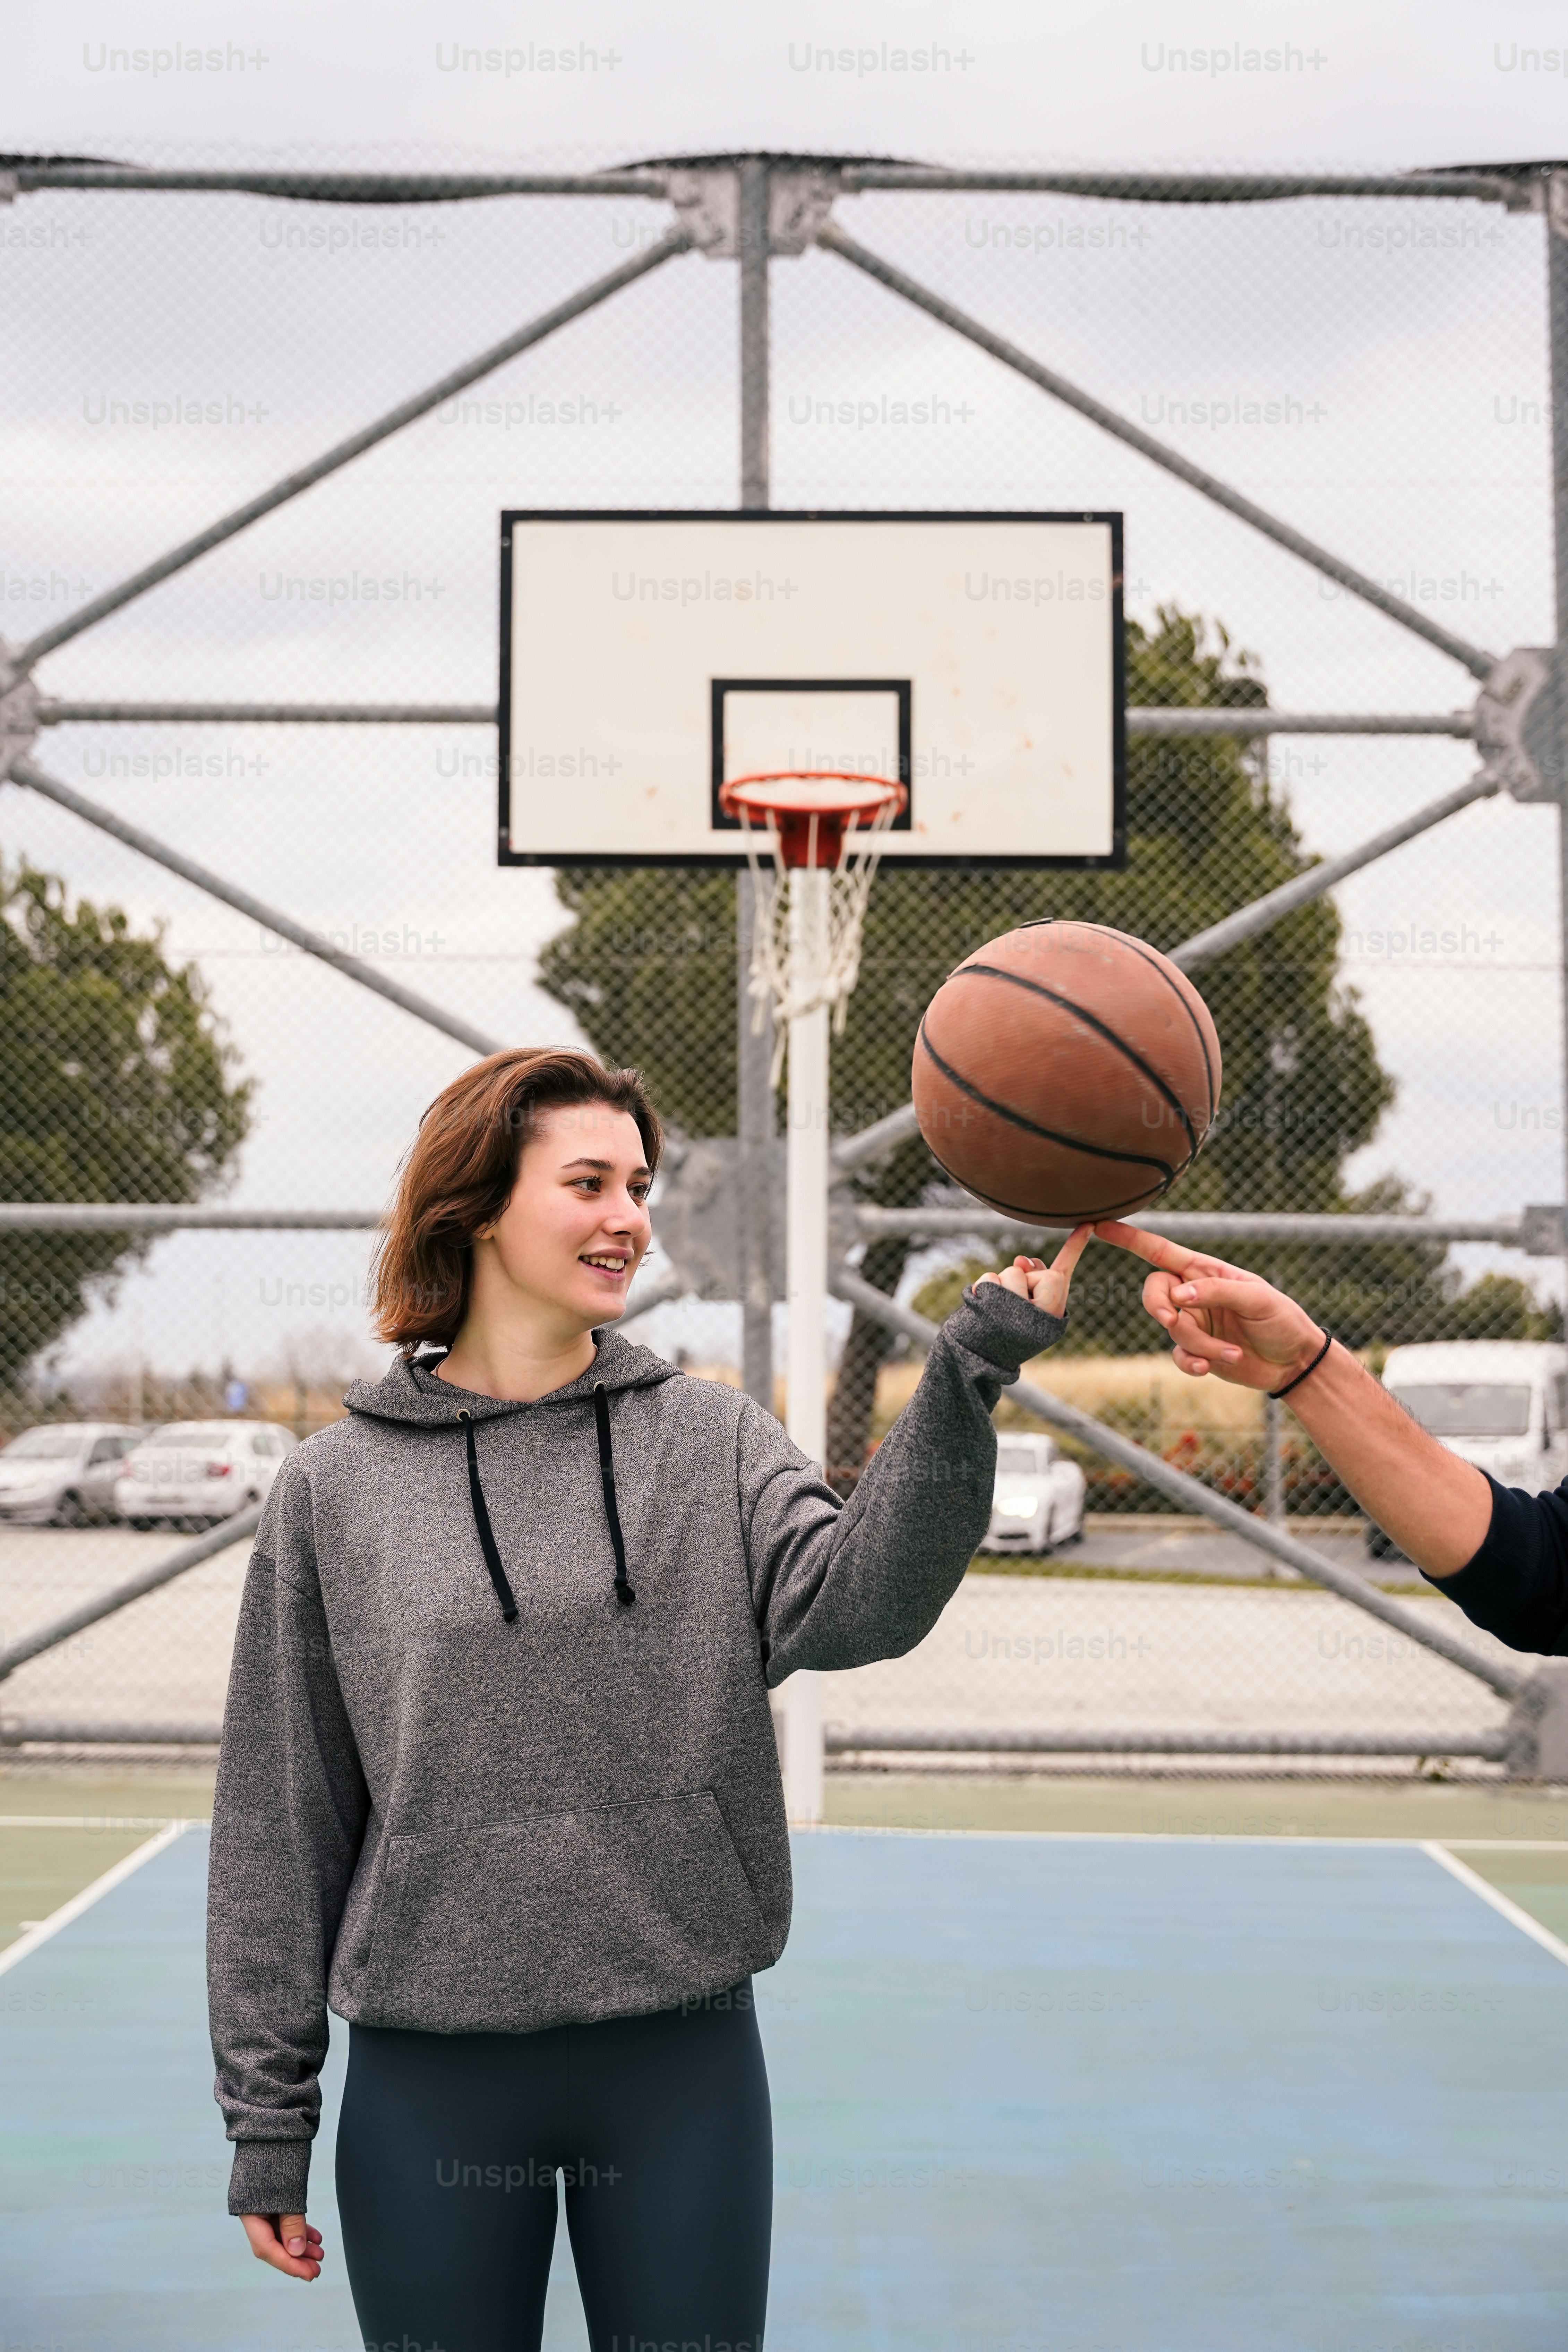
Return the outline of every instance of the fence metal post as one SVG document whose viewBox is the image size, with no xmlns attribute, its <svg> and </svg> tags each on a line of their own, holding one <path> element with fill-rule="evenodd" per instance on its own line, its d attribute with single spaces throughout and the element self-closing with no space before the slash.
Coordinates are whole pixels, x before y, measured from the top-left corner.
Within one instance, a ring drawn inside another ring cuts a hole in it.
<svg viewBox="0 0 1568 2352">
<path fill-rule="evenodd" d="M 775 1105 L 769 1079 L 772 1051 L 771 1018 L 756 1034 L 746 984 L 752 926 L 757 915 L 750 873 L 737 879 L 739 975 L 738 1106 L 742 1177 L 739 1213 L 742 1292 L 742 1379 L 749 1394 L 773 1410 L 772 1307 L 767 1226 Z M 769 167 L 764 158 L 743 158 L 739 169 L 738 259 L 740 284 L 742 508 L 757 512 L 770 506 L 769 265 L 771 238 Z M 790 1676 L 773 1699 L 788 1815 L 793 1822 L 820 1820 L 823 1809 L 823 1748 L 817 1677 L 804 1670 Z"/>
<path fill-rule="evenodd" d="M 1286 1518 L 1281 1406 L 1272 1396 L 1268 1396 L 1265 1407 L 1265 1512 L 1270 1523 L 1283 1528 Z"/>
<path fill-rule="evenodd" d="M 1554 704 L 1556 769 L 1554 779 L 1559 812 L 1560 927 L 1563 1016 L 1561 1049 L 1565 1092 L 1568 1100 L 1568 683 L 1563 675 L 1563 646 L 1568 628 L 1568 173 L 1556 172 L 1547 181 L 1545 208 L 1549 306 L 1549 347 L 1555 612 Z M 1568 1213 L 1564 1212 L 1564 1281 L 1568 1286 Z M 1565 1286 L 1564 1310 L 1568 1315 L 1568 1289 Z M 1564 1180 L 1568 1185 L 1568 1162 L 1565 1159 Z"/>
<path fill-rule="evenodd" d="M 767 1226 L 774 1107 L 769 1077 L 773 1046 L 770 1006 L 760 1032 L 753 1031 L 754 1003 L 748 988 L 755 910 L 752 877 L 742 868 L 736 878 L 738 1224 L 743 1387 L 770 1412 L 773 1407 L 772 1306 Z M 741 164 L 738 232 L 740 298 L 741 504 L 744 510 L 763 510 L 769 504 L 769 391 L 768 169 L 764 161 L 749 157 Z"/>
<path fill-rule="evenodd" d="M 1287 1519 L 1284 1469 L 1284 1428 L 1282 1408 L 1277 1398 L 1266 1393 L 1264 1402 L 1265 1445 L 1263 1501 L 1266 1517 L 1272 1525 L 1284 1528 Z M 1279 1271 L 1277 1259 L 1270 1263 L 1268 1279 L 1278 1286 Z M 1275 1563 L 1269 1562 L 1268 1572 L 1272 1578 L 1279 1573 Z M 1278 1170 L 1276 1166 L 1274 1191 L 1279 1192 Z M 1274 1077 L 1271 1072 L 1270 1095 L 1274 1092 Z"/>
<path fill-rule="evenodd" d="M 774 1110 L 769 1070 L 773 1047 L 771 1006 L 764 1008 L 763 1030 L 753 1033 L 754 1003 L 748 987 L 756 908 L 752 875 L 744 868 L 736 875 L 738 1194 L 737 1198 L 738 1272 L 742 1318 L 742 1373 L 744 1391 L 771 1412 L 773 1409 L 773 1321 L 768 1226 Z"/>
<path fill-rule="evenodd" d="M 766 509 L 770 503 L 769 292 L 769 171 L 765 159 L 749 156 L 741 163 L 739 173 L 738 247 L 740 290 L 742 478 L 742 508 L 750 510 Z"/>
<path fill-rule="evenodd" d="M 1564 639 L 1568 630 L 1568 173 L 1557 171 L 1546 179 L 1544 208 L 1547 258 L 1555 626 L 1552 688 L 1555 743 L 1552 784 L 1559 812 L 1560 935 L 1563 1010 L 1560 1066 L 1568 1100 L 1568 681 L 1564 676 Z M 1518 1769 L 1532 1778 L 1557 1779 L 1568 1767 L 1568 1676 L 1552 1664 L 1539 1669 L 1532 1687 L 1520 1705 L 1524 1734 Z M 1564 1208 L 1564 1316 L 1568 1318 L 1568 1210 Z"/>
</svg>

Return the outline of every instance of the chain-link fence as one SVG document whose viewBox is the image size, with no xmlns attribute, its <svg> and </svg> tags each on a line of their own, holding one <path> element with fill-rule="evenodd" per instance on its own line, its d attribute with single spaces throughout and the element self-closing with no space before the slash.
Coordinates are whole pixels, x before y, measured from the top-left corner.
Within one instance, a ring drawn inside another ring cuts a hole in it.
<svg viewBox="0 0 1568 2352">
<path fill-rule="evenodd" d="M 761 483 L 773 507 L 1126 513 L 1129 853 L 1119 872 L 884 871 L 832 1083 L 841 1140 L 901 1110 L 918 1014 L 952 964 L 989 936 L 1044 914 L 1091 917 L 1173 950 L 1392 826 L 1412 837 L 1194 966 L 1223 1040 L 1226 1096 L 1211 1145 L 1170 1198 L 1379 1367 L 1392 1346 L 1508 1341 L 1535 1353 L 1492 1360 L 1499 1475 L 1540 1486 L 1565 1473 L 1557 1223 L 1526 1209 L 1563 1197 L 1559 836 L 1549 674 L 1493 660 L 1553 640 L 1547 215 L 1561 183 L 1521 176 L 1316 193 L 1212 183 L 1048 188 L 856 171 L 773 174 L 810 196 L 773 257 L 763 436 L 755 348 L 742 352 L 729 166 L 429 202 L 410 184 L 299 193 L 74 185 L 13 160 L 4 626 L 17 678 L 5 699 L 0 1139 L 0 1411 L 6 1429 L 252 1414 L 308 1433 L 373 1357 L 363 1312 L 368 1234 L 423 1105 L 484 1040 L 580 1043 L 645 1068 L 675 1136 L 659 1303 L 638 1328 L 698 1372 L 742 1376 L 731 1177 L 738 1087 L 735 877 L 713 869 L 501 870 L 495 866 L 496 520 L 509 506 L 727 509 Z M 1078 1276 L 1069 1339 L 1035 1380 L 1143 1453 L 1055 1429 L 1087 1481 L 1082 1539 L 987 1559 L 913 1658 L 840 1679 L 823 1697 L 835 1752 L 1088 1756 L 1194 1752 L 1505 1762 L 1503 1654 L 1467 1631 L 1479 1679 L 1403 1624 L 1459 1625 L 1386 1549 L 1286 1415 L 1173 1374 L 1139 1306 L 1139 1267 L 1096 1248 Z M 8 1731 L 216 1723 L 243 1545 L 25 1663 L 5 1683 Z M 929 1320 L 999 1247 L 907 1131 L 845 1172 L 860 1279 Z M 179 1532 L 39 1528 L 20 1486 L 4 1489 L 2 1643 L 14 1644 L 167 1554 Z M 845 1301 L 828 1428 L 829 1471 L 847 1492 L 914 1377 L 910 1331 Z M 82 611 L 277 483 L 289 493 L 94 623 Z M 1272 1553 L 1177 1510 L 1154 1463 L 1282 1535 Z M 1343 1579 L 1394 1591 L 1380 1622 L 1306 1578 L 1292 1537 Z M 583 741 L 532 749 L 566 792 L 595 775 L 590 713 Z M 406 421 L 327 467 L 315 462 L 403 404 Z M 1368 1217 L 1345 1240 L 1280 1219 Z M 661 256 L 673 221 L 710 248 Z"/>
</svg>

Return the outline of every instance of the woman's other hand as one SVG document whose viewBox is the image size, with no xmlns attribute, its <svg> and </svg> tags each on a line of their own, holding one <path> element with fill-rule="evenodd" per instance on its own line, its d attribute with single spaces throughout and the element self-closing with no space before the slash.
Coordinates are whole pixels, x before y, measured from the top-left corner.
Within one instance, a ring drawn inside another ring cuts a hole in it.
<svg viewBox="0 0 1568 2352">
<path fill-rule="evenodd" d="M 280 2215 L 247 2214 L 240 2217 L 255 2257 L 290 2276 L 310 2281 L 318 2276 L 322 2262 L 322 2242 L 320 2231 L 307 2223 L 304 2214 Z"/>
<path fill-rule="evenodd" d="M 1058 1318 L 1065 1316 L 1072 1273 L 1083 1250 L 1096 1231 L 1090 1223 L 1077 1226 L 1062 1244 L 1054 1262 L 1048 1267 L 1042 1259 L 1019 1255 L 1008 1267 L 979 1276 L 974 1287 L 992 1282 L 1030 1300 L 1036 1307 Z"/>
<path fill-rule="evenodd" d="M 1143 1305 L 1170 1338 L 1177 1369 L 1194 1378 L 1213 1374 L 1229 1383 L 1266 1391 L 1280 1388 L 1309 1365 L 1322 1346 L 1325 1334 L 1298 1304 L 1258 1276 L 1166 1237 L 1115 1222 L 1094 1226 L 1096 1235 L 1142 1257 L 1153 1268 L 1143 1285 Z"/>
</svg>

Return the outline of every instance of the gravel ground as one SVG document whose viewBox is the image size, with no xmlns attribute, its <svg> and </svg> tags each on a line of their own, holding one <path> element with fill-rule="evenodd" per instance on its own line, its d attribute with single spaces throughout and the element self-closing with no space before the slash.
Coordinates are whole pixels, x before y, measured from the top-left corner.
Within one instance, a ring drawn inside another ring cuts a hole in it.
<svg viewBox="0 0 1568 2352">
<path fill-rule="evenodd" d="M 823 1685 L 824 1722 L 842 1732 L 984 1728 L 994 1730 L 1400 1735 L 1442 1748 L 1445 1740 L 1497 1727 L 1506 1709 L 1489 1687 L 1336 1597 L 1298 1585 L 1276 1589 L 970 1575 L 929 1637 L 909 1656 L 832 1677 Z M 1453 1606 L 1438 1598 L 1409 1605 L 1451 1632 L 1467 1630 Z M 1478 1631 L 1468 1630 L 1479 1654 L 1515 1658 Z"/>
<path fill-rule="evenodd" d="M 249 1541 L 233 1547 L 15 1671 L 0 1687 L 0 1726 L 16 1719 L 216 1724 L 220 1718 Z M 170 1553 L 189 1538 L 165 1531 L 0 1528 L 0 1643 L 8 1643 Z"/>
<path fill-rule="evenodd" d="M 1290 1581 L 1274 1588 L 1141 1580 L 1162 1564 L 1182 1574 L 1215 1573 L 1215 1546 L 1234 1540 L 1165 1529 L 1130 1538 L 1097 1531 L 1043 1576 L 970 1574 L 929 1637 L 909 1656 L 828 1677 L 822 1687 L 825 1721 L 842 1732 L 973 1729 L 1396 1734 L 1434 1743 L 1499 1726 L 1504 1706 L 1487 1686 L 1335 1597 Z M 237 1545 L 11 1675 L 0 1693 L 0 1719 L 214 1724 L 219 1719 L 248 1544 Z M 68 1530 L 0 1528 L 0 1640 L 10 1641 L 168 1552 L 169 1536 L 121 1529 Z M 1410 1604 L 1419 1615 L 1463 1634 L 1482 1655 L 1510 1656 L 1435 1594 Z M 1140 1580 L 1074 1576 L 1109 1544 Z"/>
</svg>

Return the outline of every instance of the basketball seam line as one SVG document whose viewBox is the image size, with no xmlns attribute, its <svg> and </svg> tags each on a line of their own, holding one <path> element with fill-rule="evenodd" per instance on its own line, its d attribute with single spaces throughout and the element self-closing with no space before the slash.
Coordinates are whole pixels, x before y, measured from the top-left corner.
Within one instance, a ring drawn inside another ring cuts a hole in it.
<svg viewBox="0 0 1568 2352">
<path fill-rule="evenodd" d="M 1192 1162 L 1199 1148 L 1198 1138 L 1184 1107 L 1155 1070 L 1112 1030 L 1094 1014 L 1037 982 L 1006 971 L 1004 968 L 972 962 L 960 966 L 951 978 L 955 979 L 969 974 L 992 976 L 1040 996 L 1073 1015 L 1110 1044 L 1142 1073 L 1169 1104 L 1180 1120 L 1190 1147 L 1183 1170 Z"/>
<path fill-rule="evenodd" d="M 1131 936 L 1113 927 L 1082 919 L 1071 919 L 1077 925 L 1115 939 L 1132 949 L 1170 988 L 1192 1024 L 1205 1065 L 1206 1102 L 1205 1137 L 1212 1126 L 1216 1106 L 1213 1065 L 1200 1023 L 1188 1002 L 1164 968 L 1164 960 Z M 1039 928 L 1056 924 L 1056 918 L 1044 918 L 1017 928 Z"/>
<path fill-rule="evenodd" d="M 1191 1005 L 1163 967 L 1163 960 L 1130 935 L 1111 930 L 1112 927 L 1096 925 L 1091 928 L 1106 929 L 1133 950 L 1168 987 L 1189 1019 L 1197 1040 L 1205 1066 L 1206 1103 L 1205 1131 L 1212 1125 L 1215 1106 L 1213 1066 L 1202 1028 Z"/>
<path fill-rule="evenodd" d="M 1047 1140 L 1087 1155 L 1153 1169 L 1160 1172 L 1163 1187 L 1169 1187 L 1179 1171 L 1156 1157 L 1099 1146 L 1044 1127 L 984 1094 L 952 1067 L 930 1044 L 922 1018 L 917 1041 L 942 1076 L 977 1104 L 1006 1120 Z"/>
<path fill-rule="evenodd" d="M 1119 1216 L 1121 1212 L 1151 1205 L 1150 1197 L 1142 1193 L 1092 1211 L 1052 1211 L 1045 1213 L 1046 1222 L 1053 1223 L 1059 1218 L 1076 1224 L 1081 1223 L 1098 1223 Z M 989 1196 L 975 1195 L 1004 1213 L 1016 1217 L 1025 1225 L 1041 1226 L 1043 1213 L 1009 1202 L 996 1201 Z M 928 1139 L 927 1148 L 939 1165 L 962 1184 L 964 1181 L 941 1156 Z"/>
</svg>

